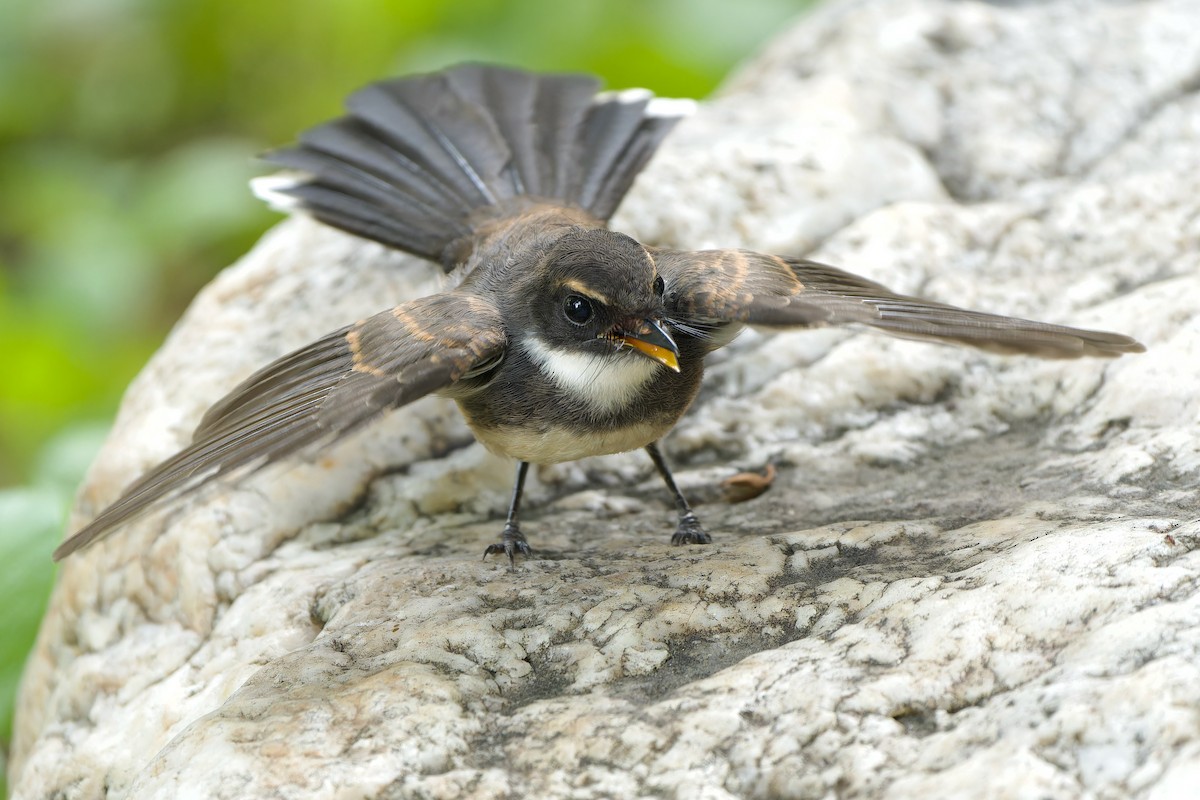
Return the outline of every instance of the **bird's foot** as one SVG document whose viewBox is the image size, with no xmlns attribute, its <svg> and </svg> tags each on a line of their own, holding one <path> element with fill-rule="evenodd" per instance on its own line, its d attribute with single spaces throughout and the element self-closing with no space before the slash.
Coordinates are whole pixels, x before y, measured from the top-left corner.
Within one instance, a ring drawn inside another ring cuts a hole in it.
<svg viewBox="0 0 1200 800">
<path fill-rule="evenodd" d="M 516 524 L 506 523 L 500 541 L 493 543 L 486 548 L 482 558 L 486 559 L 490 555 L 506 554 L 510 563 L 510 568 L 515 569 L 515 557 L 518 553 L 527 558 L 532 556 L 532 551 L 525 538 Z"/>
<path fill-rule="evenodd" d="M 672 545 L 708 544 L 712 541 L 711 537 L 703 528 L 693 512 L 689 511 L 680 516 L 679 524 L 671 540 Z"/>
</svg>

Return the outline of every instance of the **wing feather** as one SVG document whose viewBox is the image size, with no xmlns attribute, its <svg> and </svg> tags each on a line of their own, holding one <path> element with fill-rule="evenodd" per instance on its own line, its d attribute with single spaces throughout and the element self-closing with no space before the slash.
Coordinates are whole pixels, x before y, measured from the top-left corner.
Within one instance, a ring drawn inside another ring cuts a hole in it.
<svg viewBox="0 0 1200 800">
<path fill-rule="evenodd" d="M 666 296 L 671 312 L 686 324 L 701 325 L 740 323 L 779 327 L 817 327 L 833 325 L 861 324 L 901 337 L 953 342 L 1003 354 L 1026 354 L 1045 358 L 1110 357 L 1145 351 L 1140 343 L 1122 334 L 1069 327 L 969 310 L 899 294 L 877 283 L 830 266 L 803 259 L 791 259 L 741 250 L 686 251 L 652 250 L 652 256 L 668 287 Z"/>
<path fill-rule="evenodd" d="M 126 490 L 120 498 L 55 550 L 56 561 L 104 536 L 124 522 L 143 513 L 166 498 L 196 489 L 221 476 L 277 462 L 316 442 L 337 439 L 391 410 L 451 384 L 476 367 L 498 358 L 507 341 L 498 310 L 481 298 L 461 293 L 445 293 L 416 300 L 334 332 L 262 368 L 211 407 L 200 422 L 188 447 L 155 467 Z"/>
</svg>

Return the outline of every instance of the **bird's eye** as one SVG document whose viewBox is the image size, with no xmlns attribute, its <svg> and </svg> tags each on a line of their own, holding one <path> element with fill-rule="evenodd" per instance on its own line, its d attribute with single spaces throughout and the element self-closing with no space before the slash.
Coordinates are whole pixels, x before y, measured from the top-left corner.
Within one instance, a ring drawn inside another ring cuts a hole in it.
<svg viewBox="0 0 1200 800">
<path fill-rule="evenodd" d="M 588 299 L 578 295 L 570 295 L 565 299 L 564 312 L 568 320 L 574 324 L 581 325 L 585 324 L 593 317 L 593 310 L 592 305 Z"/>
<path fill-rule="evenodd" d="M 662 296 L 665 289 L 665 283 L 661 275 L 656 275 L 653 285 L 653 291 L 655 295 Z"/>
</svg>

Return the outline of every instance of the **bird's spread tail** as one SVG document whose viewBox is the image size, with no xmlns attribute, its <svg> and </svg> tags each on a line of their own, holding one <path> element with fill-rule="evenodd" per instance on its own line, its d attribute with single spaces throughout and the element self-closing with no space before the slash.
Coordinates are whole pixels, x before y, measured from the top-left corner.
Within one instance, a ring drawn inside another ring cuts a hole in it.
<svg viewBox="0 0 1200 800">
<path fill-rule="evenodd" d="M 605 221 L 611 216 L 641 170 L 674 124 L 695 106 L 691 101 L 658 99 L 643 89 L 598 94 L 599 81 L 585 75 L 540 75 L 494 66 L 464 65 L 446 71 L 371 84 L 347 100 L 348 115 L 306 131 L 296 145 L 269 153 L 265 159 L 289 171 L 255 180 L 258 195 L 284 210 L 301 210 L 334 227 L 440 262 L 449 243 L 470 233 L 480 210 L 523 195 L 576 206 Z"/>
</svg>

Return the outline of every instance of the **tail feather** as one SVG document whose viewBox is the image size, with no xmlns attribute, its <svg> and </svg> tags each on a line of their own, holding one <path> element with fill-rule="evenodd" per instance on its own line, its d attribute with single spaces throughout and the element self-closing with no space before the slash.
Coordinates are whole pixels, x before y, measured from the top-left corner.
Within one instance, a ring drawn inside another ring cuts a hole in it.
<svg viewBox="0 0 1200 800">
<path fill-rule="evenodd" d="M 610 217 L 663 138 L 691 106 L 675 104 L 664 114 L 662 102 L 643 89 L 597 95 L 599 81 L 586 75 L 539 75 L 512 69 L 466 64 L 448 71 L 373 84 L 349 97 L 347 116 L 306 131 L 295 146 L 268 154 L 266 159 L 295 172 L 256 180 L 254 190 L 274 205 L 311 214 L 330 225 L 435 260 L 441 260 L 448 244 L 465 235 L 486 215 L 478 212 L 523 195 L 582 208 L 603 221 Z"/>
<path fill-rule="evenodd" d="M 256 193 L 277 208 L 288 211 L 304 211 L 329 225 L 398 249 L 423 255 L 441 252 L 447 240 L 470 232 L 464 221 L 452 222 L 442 218 L 430 218 L 420 211 L 405 214 L 403 209 L 389 209 L 362 197 L 360 193 L 343 192 L 331 187 L 324 176 L 322 182 L 298 181 L 287 174 L 256 179 L 254 186 Z"/>
<path fill-rule="evenodd" d="M 415 182 L 398 173 L 382 176 L 368 167 L 360 167 L 346 158 L 331 162 L 325 153 L 312 149 L 298 149 L 279 154 L 275 162 L 300 171 L 320 170 L 322 181 L 314 186 L 352 198 L 358 198 L 384 210 L 415 214 L 452 221 L 456 218 L 458 205 L 447 201 L 446 197 L 430 190 L 430 185 Z"/>
<path fill-rule="evenodd" d="M 390 81 L 371 85 L 351 95 L 346 104 L 351 114 L 367 125 L 382 139 L 423 166 L 435 179 L 439 178 L 452 186 L 463 201 L 474 206 L 495 204 L 497 198 L 492 188 L 498 181 L 508 159 L 508 150 L 492 121 L 475 103 L 459 96 L 443 74 L 424 79 Z"/>
<path fill-rule="evenodd" d="M 574 166 L 574 135 L 600 85 L 597 79 L 584 75 L 542 75 L 482 65 L 465 65 L 448 72 L 450 82 L 461 96 L 471 98 L 485 109 L 499 130 L 510 156 L 507 173 L 510 181 L 510 196 L 529 195 L 565 199 L 564 186 L 565 177 Z"/>
<path fill-rule="evenodd" d="M 675 115 L 654 116 L 654 101 L 650 100 L 644 108 L 651 113 L 642 117 L 637 127 L 630 135 L 615 161 L 609 164 L 600 163 L 593 160 L 590 166 L 588 187 L 595 186 L 594 195 L 585 196 L 585 207 L 602 219 L 608 219 L 614 213 L 635 179 L 653 155 L 661 142 L 677 122 L 679 109 L 691 109 L 690 105 L 674 104 Z"/>
<path fill-rule="evenodd" d="M 575 200 L 570 191 L 572 172 L 579 168 L 579 153 L 576 145 L 578 133 L 594 96 L 599 87 L 599 82 L 584 76 L 559 75 L 545 77 L 539 82 L 538 94 L 530 124 L 536 150 L 543 158 L 538 182 L 527 185 L 533 194 L 554 199 Z"/>
<path fill-rule="evenodd" d="M 537 154 L 527 127 L 537 93 L 537 84 L 532 80 L 505 79 L 508 75 L 483 67 L 464 66 L 454 71 L 451 76 L 455 92 L 464 97 L 492 97 L 495 115 L 492 121 L 512 160 L 504 174 L 509 182 L 507 188 L 495 187 L 500 194 L 520 195 L 526 193 L 525 185 L 536 185 L 538 171 Z"/>
<path fill-rule="evenodd" d="M 602 192 L 604 182 L 613 168 L 636 136 L 639 128 L 644 122 L 643 113 L 650 100 L 650 93 L 631 91 L 618 94 L 599 97 L 589 110 L 584 127 L 584 138 L 581 143 L 583 154 L 587 160 L 586 172 L 579 174 L 580 185 L 574 188 L 581 202 L 587 207 L 592 207 Z"/>
<path fill-rule="evenodd" d="M 321 168 L 321 156 L 330 167 L 337 167 L 339 162 L 370 176 L 383 186 L 393 188 L 399 195 L 408 195 L 447 214 L 453 213 L 464 202 L 452 187 L 438 180 L 430 180 L 427 167 L 415 162 L 392 144 L 376 135 L 370 127 L 355 120 L 347 120 L 345 124 L 324 124 L 305 132 L 301 137 L 302 149 L 281 152 L 303 153 L 313 150 L 318 162 L 300 168 Z"/>
</svg>

